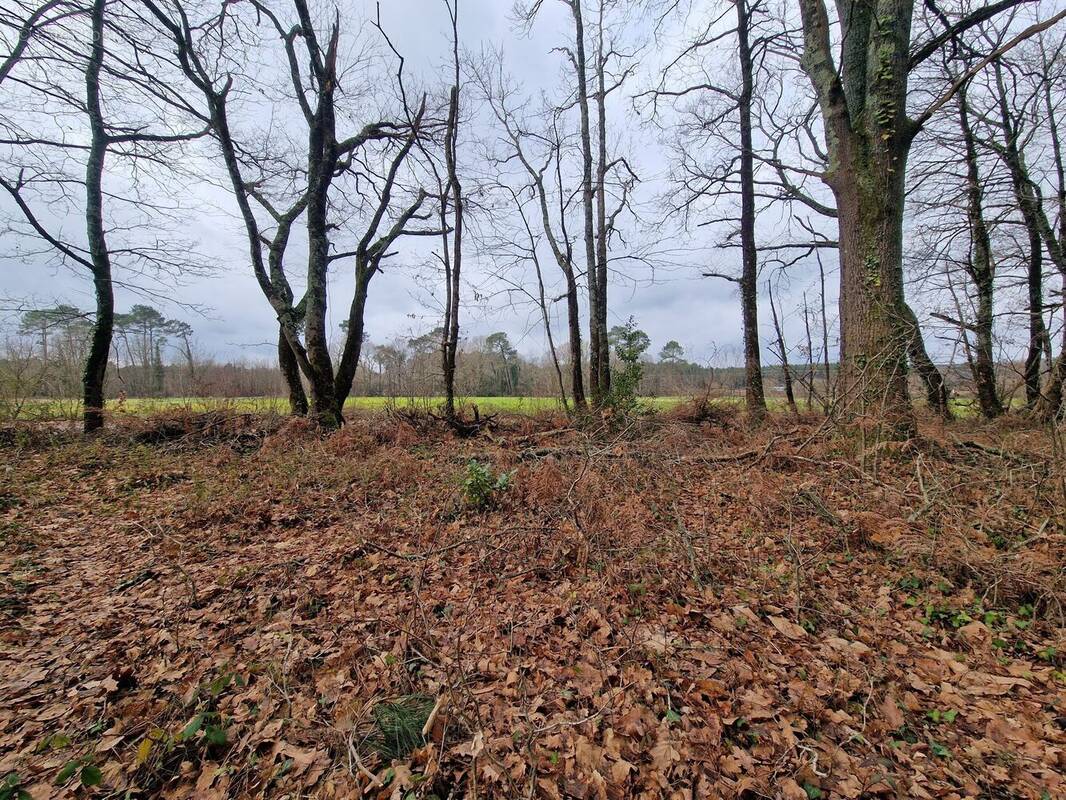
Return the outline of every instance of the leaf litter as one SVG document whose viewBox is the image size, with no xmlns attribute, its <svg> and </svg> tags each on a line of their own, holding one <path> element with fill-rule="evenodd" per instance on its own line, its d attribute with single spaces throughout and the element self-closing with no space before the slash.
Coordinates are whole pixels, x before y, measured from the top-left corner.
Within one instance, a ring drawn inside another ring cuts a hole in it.
<svg viewBox="0 0 1066 800">
<path fill-rule="evenodd" d="M 235 420 L 231 436 L 166 425 L 167 437 L 119 432 L 91 442 L 60 434 L 0 436 L 4 452 L 0 610 L 0 796 L 428 798 L 977 797 L 1065 797 L 1064 555 L 1062 475 L 1041 431 L 1017 425 L 959 427 L 859 460 L 854 440 L 828 433 L 816 418 L 753 432 L 727 414 L 694 425 L 680 415 L 604 430 L 572 430 L 558 419 L 514 419 L 469 440 L 384 415 L 354 419 L 338 434 L 323 438 L 298 422 L 248 430 L 254 419 Z M 508 478 L 490 505 L 463 502 L 464 477 L 472 461 Z"/>
</svg>

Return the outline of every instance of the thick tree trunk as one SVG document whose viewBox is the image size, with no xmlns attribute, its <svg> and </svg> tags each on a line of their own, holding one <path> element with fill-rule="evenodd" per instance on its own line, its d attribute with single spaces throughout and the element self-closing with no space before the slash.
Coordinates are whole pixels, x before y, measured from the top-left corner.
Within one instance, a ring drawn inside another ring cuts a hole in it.
<svg viewBox="0 0 1066 800">
<path fill-rule="evenodd" d="M 883 421 L 894 435 L 908 436 L 913 433 L 914 424 L 907 382 L 907 347 L 910 336 L 902 316 L 903 298 L 902 274 L 903 158 L 891 160 L 896 169 L 864 159 L 845 168 L 835 189 L 840 227 L 841 292 L 840 305 L 842 362 L 839 395 L 849 407 L 850 412 Z"/>
<path fill-rule="evenodd" d="M 916 431 L 907 383 L 907 347 L 910 336 L 903 317 L 902 233 L 906 160 L 916 128 L 906 116 L 912 0 L 891 0 L 840 5 L 842 33 L 840 66 L 835 65 L 829 18 L 823 0 L 800 0 L 804 40 L 803 66 L 819 99 L 830 161 L 824 179 L 834 192 L 839 223 L 841 363 L 838 395 L 848 415 L 868 417 L 887 437 L 908 438 Z"/>
<path fill-rule="evenodd" d="M 106 0 L 94 0 L 91 14 L 92 36 L 92 49 L 86 71 L 87 107 L 90 123 L 91 139 L 86 169 L 86 214 L 87 236 L 92 268 L 96 305 L 96 312 L 91 341 L 83 375 L 84 432 L 91 433 L 104 425 L 104 384 L 113 335 L 114 317 L 114 299 L 110 258 L 103 219 L 103 190 L 102 183 L 108 140 L 103 118 L 100 96 L 100 77 L 104 54 L 104 19 Z"/>
<path fill-rule="evenodd" d="M 755 234 L 756 212 L 752 123 L 753 69 L 751 49 L 749 39 L 749 18 L 747 0 L 735 0 L 738 18 L 738 44 L 742 81 L 742 90 L 739 98 L 741 210 L 740 227 L 742 255 L 742 271 L 739 283 L 742 309 L 745 367 L 745 396 L 747 412 L 756 420 L 763 418 L 766 413 L 759 340 L 757 296 L 758 263 Z"/>
</svg>

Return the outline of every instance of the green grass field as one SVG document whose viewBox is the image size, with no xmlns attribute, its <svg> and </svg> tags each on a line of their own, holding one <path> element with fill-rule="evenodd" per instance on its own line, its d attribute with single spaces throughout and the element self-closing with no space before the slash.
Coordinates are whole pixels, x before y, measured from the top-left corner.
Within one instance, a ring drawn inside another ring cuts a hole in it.
<svg viewBox="0 0 1066 800">
<path fill-rule="evenodd" d="M 110 414 L 129 414 L 143 416 L 176 411 L 202 412 L 217 410 L 227 410 L 240 413 L 288 413 L 288 403 L 284 398 L 270 397 L 214 398 L 209 397 L 191 398 L 130 398 L 108 401 L 106 409 Z M 475 404 L 482 414 L 504 413 L 525 414 L 562 409 L 559 400 L 553 397 L 466 397 L 460 399 L 460 407 L 469 410 Z M 80 416 L 81 408 L 79 401 L 69 400 L 30 399 L 16 409 L 12 407 L 5 409 L 6 416 L 29 420 L 70 419 Z M 443 403 L 443 397 L 350 397 L 345 404 L 345 411 L 379 411 L 389 407 L 438 409 Z M 650 398 L 648 404 L 656 407 L 674 405 L 682 398 Z"/>
<path fill-rule="evenodd" d="M 229 398 L 200 397 L 132 398 L 107 401 L 106 411 L 110 414 L 143 416 L 180 411 L 195 413 L 224 410 L 240 413 L 288 413 L 287 399 L 277 397 L 251 397 Z M 529 414 L 562 409 L 560 401 L 554 397 L 512 396 L 459 397 L 459 406 L 469 413 L 475 404 L 481 414 Z M 60 420 L 77 418 L 81 412 L 80 402 L 72 399 L 30 399 L 17 407 L 10 404 L 0 405 L 0 418 L 31 420 Z M 383 410 L 389 407 L 437 410 L 443 405 L 443 397 L 349 397 L 344 408 L 350 412 Z M 654 410 L 667 410 L 690 398 L 679 396 L 642 398 L 642 404 Z M 721 397 L 716 402 L 741 404 L 743 400 L 739 397 Z M 773 410 L 784 409 L 784 402 L 772 398 L 768 400 Z"/>
<path fill-rule="evenodd" d="M 148 416 L 170 412 L 183 411 L 194 413 L 223 410 L 239 413 L 288 413 L 287 400 L 279 397 L 251 397 L 229 398 L 202 397 L 132 398 L 107 401 L 107 412 L 114 415 Z M 531 414 L 562 409 L 560 401 L 554 397 L 512 396 L 486 397 L 460 397 L 459 407 L 469 412 L 475 404 L 481 414 Z M 0 419 L 43 420 L 65 420 L 79 418 L 81 411 L 81 403 L 72 399 L 38 399 L 34 398 L 16 406 L 10 403 L 0 403 Z M 443 397 L 402 397 L 364 396 L 349 398 L 344 406 L 347 412 L 380 411 L 389 407 L 439 410 L 443 403 Z M 689 399 L 681 396 L 643 397 L 641 403 L 646 407 L 656 411 L 668 410 Z M 969 398 L 952 398 L 952 411 L 961 419 L 978 415 L 974 401 Z M 782 412 L 788 409 L 783 397 L 767 396 L 767 404 L 771 411 Z M 715 403 L 743 406 L 743 397 L 738 394 L 715 397 Z M 819 412 L 822 408 L 816 402 L 814 410 Z M 802 401 L 799 408 L 804 409 L 806 404 Z"/>
</svg>

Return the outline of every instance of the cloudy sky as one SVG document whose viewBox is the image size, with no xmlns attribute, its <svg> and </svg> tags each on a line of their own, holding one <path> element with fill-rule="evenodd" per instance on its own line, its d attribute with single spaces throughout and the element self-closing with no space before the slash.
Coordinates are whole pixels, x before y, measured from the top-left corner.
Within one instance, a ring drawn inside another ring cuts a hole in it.
<svg viewBox="0 0 1066 800">
<path fill-rule="evenodd" d="M 673 234 L 656 245 L 656 268 L 633 264 L 611 278 L 610 324 L 619 324 L 632 315 L 651 338 L 655 352 L 669 339 L 680 340 L 693 360 L 738 363 L 741 338 L 738 301 L 733 284 L 700 276 L 701 268 L 730 273 L 736 269 L 737 251 L 714 249 L 715 234 L 700 228 L 691 239 Z M 276 331 L 274 316 L 247 267 L 246 244 L 229 195 L 221 189 L 206 185 L 193 187 L 197 208 L 183 219 L 180 233 L 206 255 L 214 268 L 210 276 L 188 278 L 175 287 L 131 278 L 166 315 L 188 320 L 195 328 L 201 353 L 218 358 L 270 358 Z M 514 24 L 510 0 L 460 0 L 461 46 L 468 54 L 502 48 L 507 72 L 529 97 L 564 96 L 563 55 L 553 50 L 573 35 L 563 4 L 547 0 L 533 28 L 525 33 Z M 431 258 L 424 240 L 406 243 L 372 285 L 366 325 L 371 341 L 379 343 L 422 333 L 438 324 L 432 299 Z M 388 0 L 381 7 L 382 24 L 406 59 L 409 78 L 431 88 L 445 84 L 451 36 L 443 4 L 437 0 Z M 6 306 L 46 306 L 61 302 L 92 308 L 91 286 L 85 275 L 27 254 L 26 244 L 6 234 L 0 248 L 0 297 Z M 533 355 L 545 351 L 545 339 L 537 311 L 528 305 L 509 303 L 489 278 L 494 265 L 471 254 L 467 263 L 468 296 L 484 297 L 463 310 L 464 337 L 482 336 L 497 330 L 506 330 L 521 351 Z M 628 97 L 618 95 L 612 108 L 612 136 L 629 154 L 643 182 L 639 197 L 645 228 L 632 221 L 632 238 L 646 237 L 671 231 L 670 227 L 655 224 L 662 213 L 654 199 L 666 189 L 667 150 L 657 131 L 642 124 Z M 795 268 L 778 296 L 793 339 L 802 331 L 802 296 L 805 291 L 816 304 L 817 282 L 812 263 Z M 670 47 L 663 43 L 648 43 L 638 60 L 638 72 L 627 85 L 629 95 L 647 86 L 649 76 Z M 352 273 L 340 263 L 332 278 L 332 320 L 339 323 Z M 773 211 L 759 223 L 765 237 L 775 237 L 785 222 Z M 343 7 L 354 18 L 369 18 L 374 4 L 351 0 Z M 117 291 L 119 310 L 146 297 L 122 286 Z M 288 259 L 290 274 L 298 275 L 302 242 L 293 241 Z M 79 220 L 58 218 L 53 222 L 75 235 Z M 763 297 L 763 341 L 769 338 L 770 316 Z M 645 23 L 631 21 L 630 31 L 639 39 Z M 830 316 L 834 316 L 835 295 L 830 278 Z"/>
</svg>

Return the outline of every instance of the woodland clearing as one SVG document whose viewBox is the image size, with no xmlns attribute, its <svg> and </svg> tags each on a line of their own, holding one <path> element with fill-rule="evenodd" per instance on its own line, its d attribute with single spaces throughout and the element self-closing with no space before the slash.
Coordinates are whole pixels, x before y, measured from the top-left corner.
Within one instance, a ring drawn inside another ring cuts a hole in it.
<svg viewBox="0 0 1066 800">
<path fill-rule="evenodd" d="M 338 797 L 452 798 L 937 797 L 1054 798 L 1066 796 L 1066 626 L 1066 476 L 1048 429 L 1019 419 L 923 424 L 921 439 L 866 449 L 819 418 L 778 415 L 754 430 L 732 409 L 688 405 L 621 425 L 576 429 L 558 414 L 500 417 L 493 429 L 459 439 L 434 420 L 411 414 L 357 414 L 338 432 L 324 436 L 301 422 L 235 412 L 130 420 L 91 440 L 45 425 L 7 426 L 0 433 L 4 464 L 0 479 L 0 777 L 9 797 Z"/>
</svg>

